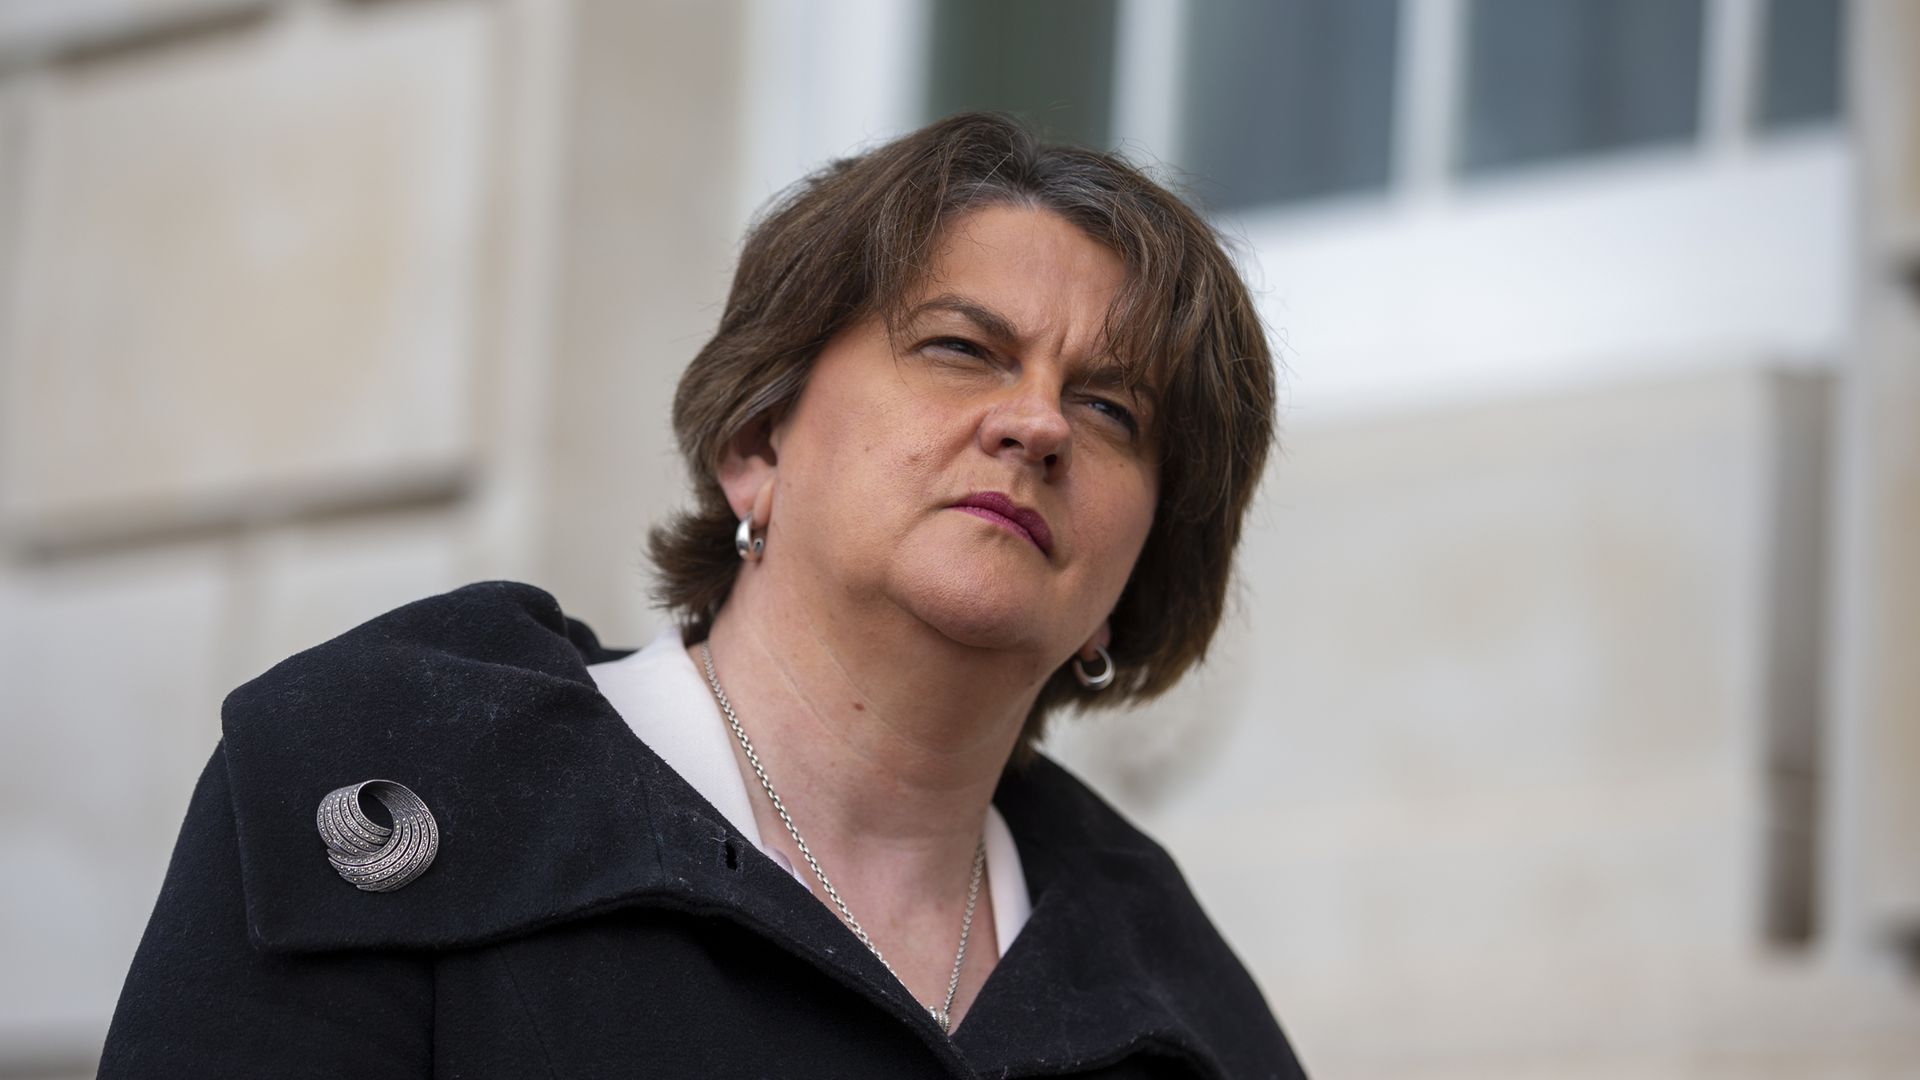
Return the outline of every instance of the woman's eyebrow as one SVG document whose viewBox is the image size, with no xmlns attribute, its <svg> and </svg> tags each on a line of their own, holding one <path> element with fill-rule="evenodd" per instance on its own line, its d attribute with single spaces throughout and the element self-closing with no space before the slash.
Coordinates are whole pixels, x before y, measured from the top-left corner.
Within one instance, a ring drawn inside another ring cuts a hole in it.
<svg viewBox="0 0 1920 1080">
<path fill-rule="evenodd" d="M 1116 360 L 1108 357 L 1079 371 L 1071 381 L 1073 385 L 1086 389 L 1128 394 L 1151 410 L 1157 408 L 1159 398 L 1152 385 L 1134 376 Z"/>
<path fill-rule="evenodd" d="M 1089 365 L 1077 373 L 1071 381 L 1076 385 L 1092 389 L 1138 392 L 1144 388 L 1135 386 L 1123 368 L 1116 362 L 1109 358 Z"/>
<path fill-rule="evenodd" d="M 945 312 L 958 315 L 973 323 L 983 334 L 1004 342 L 1020 341 L 1020 335 L 1011 320 L 990 308 L 961 295 L 948 293 L 936 296 L 917 305 L 908 312 L 908 321 L 914 321 L 932 312 Z"/>
</svg>

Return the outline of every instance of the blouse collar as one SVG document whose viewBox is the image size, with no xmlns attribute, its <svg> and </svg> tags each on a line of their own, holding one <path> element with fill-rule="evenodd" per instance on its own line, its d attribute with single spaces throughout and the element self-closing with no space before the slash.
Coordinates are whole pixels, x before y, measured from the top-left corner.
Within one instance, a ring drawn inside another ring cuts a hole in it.
<svg viewBox="0 0 1920 1080">
<path fill-rule="evenodd" d="M 813 893 L 812 881 L 760 832 L 753 813 L 749 786 L 734 751 L 735 743 L 702 672 L 692 662 L 679 629 L 669 624 L 645 647 L 627 656 L 587 665 L 587 674 L 637 737 L 704 798 L 739 834 L 750 839 L 765 855 Z M 986 874 L 997 954 L 1003 957 L 1031 912 L 1031 900 L 1015 842 L 1000 812 L 989 803 L 984 828 Z"/>
</svg>

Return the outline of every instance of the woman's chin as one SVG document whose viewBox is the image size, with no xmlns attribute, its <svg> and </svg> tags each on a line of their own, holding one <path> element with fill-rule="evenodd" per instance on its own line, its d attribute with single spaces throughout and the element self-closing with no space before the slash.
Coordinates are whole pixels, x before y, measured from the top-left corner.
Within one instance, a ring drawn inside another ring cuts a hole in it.
<svg viewBox="0 0 1920 1080">
<path fill-rule="evenodd" d="M 1018 648 L 1022 646 L 1043 647 L 1047 609 L 1040 591 L 1002 577 L 957 574 L 950 572 L 914 583 L 903 591 L 903 605 L 926 624 L 960 645 L 986 649 Z"/>
</svg>

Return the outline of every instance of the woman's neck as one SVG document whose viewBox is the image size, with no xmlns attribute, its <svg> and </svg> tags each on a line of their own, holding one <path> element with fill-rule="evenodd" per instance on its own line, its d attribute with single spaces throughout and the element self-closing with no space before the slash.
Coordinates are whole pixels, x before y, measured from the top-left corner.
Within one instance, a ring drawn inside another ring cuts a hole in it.
<svg viewBox="0 0 1920 1080">
<path fill-rule="evenodd" d="M 862 857 L 869 845 L 881 851 L 972 849 L 988 804 L 1043 677 L 1034 662 L 1020 655 L 969 648 L 952 642 L 901 610 L 820 615 L 821 605 L 759 577 L 740 581 L 708 636 L 716 671 L 764 765 L 810 844 L 830 843 Z"/>
<path fill-rule="evenodd" d="M 950 974 L 976 845 L 981 843 L 988 805 L 1041 681 L 1033 662 L 939 641 L 931 628 L 878 612 L 833 619 L 812 614 L 823 609 L 759 581 L 738 584 L 707 638 L 717 676 L 781 800 L 840 895 L 916 998 L 931 1005 L 942 1001 Z M 958 1024 L 994 965 L 998 947 L 989 889 L 982 887 L 952 1015 Z M 738 746 L 735 759 L 750 790 L 758 832 L 799 868 L 805 865 Z"/>
</svg>

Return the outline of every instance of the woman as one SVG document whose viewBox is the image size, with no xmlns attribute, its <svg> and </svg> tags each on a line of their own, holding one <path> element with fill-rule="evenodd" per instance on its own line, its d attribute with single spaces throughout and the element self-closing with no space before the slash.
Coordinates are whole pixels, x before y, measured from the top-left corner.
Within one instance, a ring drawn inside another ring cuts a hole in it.
<svg viewBox="0 0 1920 1080">
<path fill-rule="evenodd" d="M 683 375 L 673 415 L 698 504 L 652 537 L 663 597 L 683 624 L 639 652 L 608 650 L 537 588 L 489 582 L 406 606 L 287 661 L 235 692 L 110 1033 L 101 1075 L 588 1076 L 1296 1076 L 1300 1070 L 1263 1000 L 1159 849 L 1032 747 L 1058 707 L 1139 701 L 1165 690 L 1203 655 L 1224 606 L 1232 552 L 1272 435 L 1272 364 L 1247 294 L 1211 230 L 1184 205 L 1115 157 L 1042 144 L 1007 119 L 969 114 L 942 121 L 808 178 L 761 220 L 749 236 L 719 330 Z M 393 818 L 393 835 L 358 811 L 379 802 Z"/>
</svg>

